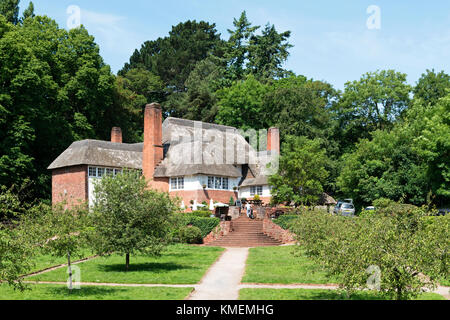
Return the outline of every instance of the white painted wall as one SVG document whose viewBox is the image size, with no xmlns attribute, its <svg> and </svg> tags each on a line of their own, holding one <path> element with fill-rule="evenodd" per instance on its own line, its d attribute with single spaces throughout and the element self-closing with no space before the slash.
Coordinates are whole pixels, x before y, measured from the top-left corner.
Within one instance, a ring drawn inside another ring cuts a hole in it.
<svg viewBox="0 0 450 320">
<path fill-rule="evenodd" d="M 192 176 L 185 176 L 184 179 L 184 191 L 203 190 L 203 185 L 208 185 L 208 176 L 202 175 L 194 175 Z M 228 191 L 233 191 L 233 187 L 235 186 L 237 187 L 240 180 L 240 178 L 229 178 L 228 187 Z M 170 192 L 175 191 L 181 191 L 179 190 L 173 190 L 171 186 L 171 184 L 169 184 L 169 190 Z M 208 189 L 207 187 L 207 190 L 216 190 L 214 189 Z M 221 189 L 219 190 L 223 190 L 225 189 Z"/>
<path fill-rule="evenodd" d="M 254 197 L 250 195 L 250 187 L 241 187 L 239 191 L 239 198 L 245 198 L 249 199 Z M 263 185 L 263 194 L 259 196 L 262 197 L 271 197 L 271 187 L 267 185 Z"/>
</svg>

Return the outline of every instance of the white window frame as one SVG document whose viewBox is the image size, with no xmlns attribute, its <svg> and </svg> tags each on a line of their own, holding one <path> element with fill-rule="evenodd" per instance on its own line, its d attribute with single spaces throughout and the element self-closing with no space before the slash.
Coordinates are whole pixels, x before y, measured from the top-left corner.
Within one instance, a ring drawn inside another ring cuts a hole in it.
<svg viewBox="0 0 450 320">
<path fill-rule="evenodd" d="M 230 182 L 230 178 L 226 177 L 210 176 L 208 176 L 207 179 L 207 189 L 212 190 L 229 190 Z"/>
<path fill-rule="evenodd" d="M 170 180 L 170 186 L 171 190 L 184 190 L 184 177 L 171 177 Z"/>
<path fill-rule="evenodd" d="M 262 196 L 263 194 L 263 186 L 250 186 L 250 196 L 253 196 L 257 195 Z"/>
</svg>

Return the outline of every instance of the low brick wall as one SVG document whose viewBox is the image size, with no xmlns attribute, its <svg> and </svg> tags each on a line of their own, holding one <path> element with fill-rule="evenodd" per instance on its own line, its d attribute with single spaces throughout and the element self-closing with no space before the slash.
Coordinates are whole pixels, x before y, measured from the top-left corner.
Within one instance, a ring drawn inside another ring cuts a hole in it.
<svg viewBox="0 0 450 320">
<path fill-rule="evenodd" d="M 263 220 L 263 233 L 283 243 L 283 244 L 294 243 L 295 241 L 294 235 L 290 232 L 282 228 L 278 225 L 274 223 L 271 219 L 267 218 Z"/>
<path fill-rule="evenodd" d="M 218 226 L 208 235 L 203 239 L 203 244 L 208 244 L 218 239 L 219 238 L 228 234 L 231 232 L 231 221 L 221 221 L 219 226 Z"/>
</svg>

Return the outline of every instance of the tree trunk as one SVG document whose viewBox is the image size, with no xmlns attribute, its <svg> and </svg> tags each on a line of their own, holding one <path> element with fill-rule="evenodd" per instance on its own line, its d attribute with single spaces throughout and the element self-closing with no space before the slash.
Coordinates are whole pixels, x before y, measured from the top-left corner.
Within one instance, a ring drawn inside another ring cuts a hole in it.
<svg viewBox="0 0 450 320">
<path fill-rule="evenodd" d="M 128 273 L 129 267 L 130 255 L 128 252 L 126 255 L 126 270 Z"/>
<path fill-rule="evenodd" d="M 72 272 L 70 256 L 70 252 L 67 253 L 68 262 L 69 278 L 69 293 L 71 293 L 73 288 L 72 279 Z"/>
</svg>

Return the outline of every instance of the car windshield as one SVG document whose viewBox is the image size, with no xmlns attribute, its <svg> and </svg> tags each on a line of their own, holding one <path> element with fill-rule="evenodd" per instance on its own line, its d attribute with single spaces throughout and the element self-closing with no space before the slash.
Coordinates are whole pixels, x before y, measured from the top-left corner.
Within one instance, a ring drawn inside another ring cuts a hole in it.
<svg viewBox="0 0 450 320">
<path fill-rule="evenodd" d="M 340 206 L 345 209 L 352 209 L 355 207 L 351 204 L 345 203 Z"/>
</svg>

